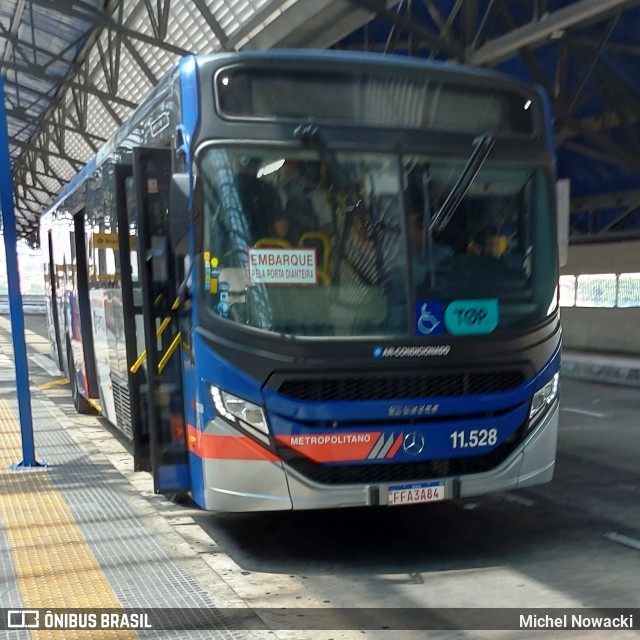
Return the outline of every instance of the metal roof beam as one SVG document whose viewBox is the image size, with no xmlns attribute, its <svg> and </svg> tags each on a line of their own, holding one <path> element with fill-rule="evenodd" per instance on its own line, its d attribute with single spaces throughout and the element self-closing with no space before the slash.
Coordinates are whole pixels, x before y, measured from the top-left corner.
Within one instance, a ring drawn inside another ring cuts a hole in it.
<svg viewBox="0 0 640 640">
<path fill-rule="evenodd" d="M 67 114 L 66 117 L 75 127 L 71 127 L 61 122 L 58 123 L 54 122 L 55 115 L 47 122 L 45 126 L 54 126 L 59 127 L 64 130 L 81 136 L 87 145 L 96 153 L 99 149 L 107 140 L 106 138 L 99 136 L 95 134 L 91 134 L 81 129 L 77 120 L 75 120 L 71 114 Z"/>
<path fill-rule="evenodd" d="M 35 176 L 40 176 L 46 178 L 55 180 L 59 182 L 61 186 L 67 183 L 69 180 L 63 180 L 57 176 L 53 170 L 48 173 L 39 171 L 35 169 L 23 170 L 23 172 L 28 170 L 28 173 L 33 174 L 35 180 Z M 20 176 L 18 176 L 18 180 L 22 180 L 21 184 L 25 184 L 27 186 L 24 182 Z"/>
<path fill-rule="evenodd" d="M 14 79 L 5 78 L 5 87 L 14 86 L 21 89 L 20 90 L 23 94 L 28 93 L 37 96 L 36 100 L 28 106 L 23 108 L 27 109 L 36 104 L 43 98 L 51 99 L 51 95 L 48 93 L 44 93 L 40 91 L 36 90 L 31 87 L 25 87 Z"/>
<path fill-rule="evenodd" d="M 568 68 L 569 48 L 566 37 L 563 37 L 558 44 L 558 51 L 553 91 L 550 95 L 555 99 L 558 99 L 562 94 L 566 86 Z"/>
<path fill-rule="evenodd" d="M 115 95 L 98 90 L 88 79 L 86 84 L 69 80 L 65 77 L 52 77 L 51 74 L 43 73 L 38 66 L 34 65 L 25 66 L 20 64 L 7 63 L 7 67 L 19 71 L 35 78 L 57 82 L 62 87 L 66 87 L 94 95 L 101 99 L 108 100 L 115 102 L 131 109 L 135 109 L 138 105 L 135 103 Z"/>
<path fill-rule="evenodd" d="M 74 71 L 74 72 L 81 68 L 74 60 L 67 60 L 64 56 L 70 51 L 76 48 L 85 38 L 87 34 L 83 34 L 69 44 L 61 51 L 57 54 L 54 54 L 49 50 L 38 46 L 34 43 L 28 43 L 18 37 L 9 33 L 0 23 L 0 31 L 1 35 L 13 44 L 15 51 L 19 52 L 21 57 L 28 65 L 36 65 L 35 58 L 36 54 L 49 59 L 45 62 L 41 62 L 38 66 L 43 72 L 53 63 L 61 61 L 69 67 L 69 72 Z M 26 49 L 33 54 L 33 61 L 29 58 L 28 53 L 23 49 Z"/>
<path fill-rule="evenodd" d="M 630 167 L 628 160 L 624 160 L 614 153 L 595 149 L 582 144 L 569 140 L 562 144 L 562 147 L 580 154 L 621 168 L 627 171 L 635 171 L 640 173 L 640 166 L 634 162 L 634 166 Z"/>
<path fill-rule="evenodd" d="M 156 6 L 155 10 L 151 3 L 151 0 L 144 0 L 144 2 L 154 35 L 160 40 L 164 40 L 167 34 L 168 22 L 171 0 L 156 0 Z"/>
<path fill-rule="evenodd" d="M 36 184 L 35 183 L 33 187 L 29 187 L 29 189 L 33 196 L 34 191 L 46 194 L 46 196 L 50 197 L 54 197 L 58 194 L 49 190 L 44 184 L 39 176 L 35 176 L 35 180 Z"/>
<path fill-rule="evenodd" d="M 147 64 L 142 56 L 135 47 L 128 37 L 123 37 L 122 42 L 129 52 L 132 57 L 138 65 L 143 73 L 145 74 L 154 87 L 157 83 L 158 79 Z"/>
<path fill-rule="evenodd" d="M 637 124 L 639 116 L 638 112 L 633 112 L 633 115 L 630 115 L 629 111 L 621 106 L 617 106 L 616 111 L 624 129 L 626 134 L 628 143 L 632 146 L 635 152 L 640 156 L 640 144 L 635 125 Z"/>
<path fill-rule="evenodd" d="M 576 213 L 586 211 L 591 211 L 608 210 L 618 208 L 627 208 L 637 206 L 640 202 L 640 190 L 627 190 L 625 191 L 613 192 L 583 197 L 576 197 L 572 198 L 570 208 L 572 213 Z"/>
<path fill-rule="evenodd" d="M 565 116 L 558 116 L 557 121 L 560 125 L 574 131 L 576 135 L 581 136 L 606 152 L 611 154 L 624 164 L 626 164 L 627 169 L 640 173 L 640 160 L 632 154 L 623 149 L 606 136 L 594 131 L 579 121 Z"/>
<path fill-rule="evenodd" d="M 640 212 L 640 205 L 636 205 L 635 207 L 632 207 L 626 211 L 609 223 L 602 228 L 599 233 L 605 233 L 610 231 L 627 220 L 633 217 Z"/>
<path fill-rule="evenodd" d="M 474 39 L 478 16 L 478 7 L 477 0 L 466 0 L 462 8 L 462 27 L 461 32 L 462 40 L 465 46 L 470 45 Z"/>
<path fill-rule="evenodd" d="M 518 53 L 522 48 L 539 46 L 545 43 L 548 39 L 556 37 L 566 29 L 582 24 L 589 21 L 602 19 L 613 11 L 622 10 L 638 3 L 638 0 L 580 0 L 531 22 L 504 35 L 488 41 L 476 50 L 469 50 L 465 58 L 466 62 L 477 65 L 494 65 Z"/>
<path fill-rule="evenodd" d="M 640 120 L 640 114 L 627 105 L 622 104 L 597 116 L 582 118 L 576 121 L 582 126 L 596 133 L 605 133 L 617 127 L 622 126 L 626 128 L 629 141 L 633 143 L 633 139 L 637 136 L 632 126 Z M 559 145 L 565 140 L 579 134 L 561 125 L 556 128 L 556 140 Z M 640 146 L 637 153 L 640 157 Z"/>
<path fill-rule="evenodd" d="M 400 30 L 397 25 L 398 24 L 393 23 L 387 37 L 384 48 L 384 53 L 389 53 L 394 51 L 398 41 L 400 34 Z M 403 8 L 405 0 L 401 0 L 397 6 L 396 11 L 399 13 Z"/>
<path fill-rule="evenodd" d="M 108 102 L 102 98 L 99 98 L 102 104 L 112 118 L 116 123 L 117 127 L 123 124 L 123 121 L 118 114 Z"/>
<path fill-rule="evenodd" d="M 27 43 L 21 40 L 18 35 L 6 28 L 0 22 L 0 34 L 6 41 L 5 51 L 11 46 L 11 55 L 6 57 L 7 61 L 11 57 L 15 58 L 15 52 L 18 52 L 21 57 L 28 63 L 35 62 L 31 60 L 24 50 L 25 48 L 33 53 L 33 50 L 35 46 L 33 43 Z M 4 57 L 0 60 L 0 71 L 3 66 Z"/>
<path fill-rule="evenodd" d="M 47 69 L 48 67 L 56 62 L 62 61 L 64 64 L 69 66 L 69 74 L 76 72 L 81 68 L 81 65 L 77 64 L 74 57 L 73 59 L 69 60 L 65 58 L 68 52 L 76 50 L 84 41 L 87 35 L 83 33 L 83 34 L 71 42 L 57 54 L 53 55 L 49 52 L 44 51 L 38 48 L 38 52 L 48 56 L 50 59 L 42 65 L 43 69 Z"/>
<path fill-rule="evenodd" d="M 58 83 L 62 87 L 68 87 L 80 91 L 132 108 L 137 107 L 137 104 L 130 101 L 108 93 L 99 90 L 88 80 L 87 84 L 73 81 L 63 77 L 53 76 L 42 71 L 41 68 L 33 64 L 27 65 L 12 63 L 5 63 L 5 67 L 19 71 L 35 78 L 47 80 Z"/>
<path fill-rule="evenodd" d="M 550 96 L 553 95 L 551 86 L 546 75 L 540 67 L 532 53 L 531 48 L 525 47 L 520 52 L 523 61 L 534 81 L 542 85 Z M 499 3 L 497 9 L 499 11 L 508 30 L 513 30 L 517 28 L 517 23 L 504 3 Z"/>
<path fill-rule="evenodd" d="M 635 55 L 640 55 L 640 46 L 631 44 L 627 44 L 620 42 L 608 42 L 605 48 L 609 51 L 614 51 L 626 54 Z M 600 42 L 596 39 L 584 36 L 575 36 L 574 39 L 578 44 L 590 47 L 597 47 Z"/>
<path fill-rule="evenodd" d="M 606 85 L 606 90 L 612 92 L 616 95 L 618 100 L 622 100 L 629 106 L 636 110 L 640 114 L 640 101 L 638 98 L 638 90 L 634 82 L 621 73 L 605 56 L 599 59 L 601 63 L 598 67 L 598 72 L 603 81 Z"/>
<path fill-rule="evenodd" d="M 426 7 L 431 18 L 440 31 L 440 36 L 452 43 L 455 39 L 451 32 L 450 27 L 439 8 L 435 3 L 434 0 L 423 0 L 423 3 Z"/>
<path fill-rule="evenodd" d="M 629 229 L 627 230 L 614 232 L 600 233 L 594 232 L 596 233 L 583 232 L 578 235 L 572 234 L 570 237 L 570 244 L 585 244 L 609 242 L 614 242 L 634 240 L 640 240 L 640 231 L 636 229 Z"/>
<path fill-rule="evenodd" d="M 122 37 L 120 33 L 106 30 L 107 42 L 107 47 L 106 52 L 99 37 L 96 42 L 100 63 L 109 92 L 115 95 L 118 91 L 118 84 L 120 75 L 121 41 Z M 121 24 L 123 13 L 123 3 L 121 2 L 118 7 L 119 18 L 118 20 Z"/>
<path fill-rule="evenodd" d="M 21 180 L 26 186 L 26 181 L 27 175 L 31 180 L 31 184 L 34 185 L 36 176 L 41 175 L 44 177 L 49 177 L 59 182 L 61 186 L 66 184 L 70 180 L 61 178 L 54 168 L 48 163 L 48 165 L 45 172 L 38 171 L 35 155 L 31 154 L 28 160 L 28 167 L 20 169 L 25 173 Z M 75 168 L 70 170 L 75 174 Z M 69 167 L 73 167 L 70 163 Z"/>
<path fill-rule="evenodd" d="M 17 36 L 21 24 L 22 18 L 26 4 L 26 0 L 19 0 L 16 4 L 12 18 L 11 25 L 8 32 L 13 36 Z M 5 43 L 5 47 L 2 56 L 2 64 L 11 57 L 13 49 L 13 43 L 9 40 Z"/>
<path fill-rule="evenodd" d="M 223 50 L 229 50 L 228 43 L 228 39 L 227 35 L 213 15 L 209 10 L 205 1 L 206 0 L 193 0 L 195 5 L 220 43 Z"/>
<path fill-rule="evenodd" d="M 86 160 L 81 160 L 71 157 L 66 154 L 57 153 L 41 147 L 35 147 L 29 143 L 25 143 L 15 140 L 12 143 L 24 149 L 41 157 L 44 156 L 56 157 L 68 162 L 77 169 L 79 169 L 84 166 L 87 162 Z"/>
<path fill-rule="evenodd" d="M 185 56 L 193 52 L 164 42 L 156 38 L 139 33 L 120 24 L 119 24 L 108 15 L 102 11 L 92 6 L 77 0 L 56 0 L 55 5 L 49 0 L 29 0 L 34 4 L 45 7 L 50 10 L 54 10 L 59 13 L 90 22 L 95 26 L 98 26 L 116 31 L 128 37 L 133 40 L 137 40 L 157 47 L 161 49 L 180 56 Z"/>
<path fill-rule="evenodd" d="M 37 200 L 33 194 L 30 194 L 30 198 L 27 194 L 18 196 L 19 200 L 23 202 L 29 203 L 33 203 L 39 206 L 40 207 L 42 207 L 45 203 L 38 200 Z M 33 213 L 33 210 L 29 212 Z"/>
<path fill-rule="evenodd" d="M 29 201 L 28 194 L 34 199 L 32 201 L 37 203 L 40 209 L 53 197 L 50 192 L 46 191 L 39 186 L 19 185 L 22 186 L 22 193 L 20 194 L 16 193 L 16 199 L 17 199 L 23 202 L 25 201 Z M 37 194 L 42 193 L 43 201 L 37 200 Z"/>
<path fill-rule="evenodd" d="M 563 105 L 567 113 L 571 113 L 576 104 L 577 100 L 587 83 L 602 53 L 607 42 L 611 36 L 613 31 L 619 20 L 620 13 L 617 13 L 609 23 L 603 35 L 599 45 L 592 53 L 586 69 L 579 81 L 572 94 L 567 101 L 566 105 Z"/>
<path fill-rule="evenodd" d="M 474 50 L 477 48 L 477 44 L 491 15 L 494 8 L 495 0 L 490 0 L 484 13 L 472 42 L 468 45 L 470 49 Z"/>
<path fill-rule="evenodd" d="M 434 49 L 444 52 L 453 58 L 462 59 L 464 52 L 461 46 L 447 41 L 419 24 L 402 15 L 396 13 L 386 7 L 384 0 L 348 0 L 351 4 L 356 5 L 369 10 L 375 13 L 392 24 L 397 24 L 399 28 L 412 35 L 420 41 L 424 42 Z"/>
</svg>

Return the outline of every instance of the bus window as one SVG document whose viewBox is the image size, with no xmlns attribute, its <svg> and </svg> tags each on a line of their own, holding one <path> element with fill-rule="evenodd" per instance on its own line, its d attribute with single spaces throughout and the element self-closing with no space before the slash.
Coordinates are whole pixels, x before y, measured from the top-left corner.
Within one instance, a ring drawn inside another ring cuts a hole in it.
<svg viewBox="0 0 640 640">
<path fill-rule="evenodd" d="M 251 150 L 250 161 L 246 150 L 214 149 L 207 152 L 201 164 L 205 196 L 206 252 L 216 261 L 219 284 L 225 283 L 225 301 L 220 307 L 218 284 L 208 290 L 210 307 L 216 314 L 262 329 L 299 335 L 368 335 L 382 332 L 403 333 L 406 323 L 406 284 L 401 217 L 402 208 L 396 159 L 389 154 L 340 154 L 340 169 L 349 180 L 342 190 L 336 189 L 319 155 L 310 151 L 276 155 L 270 151 Z"/>
</svg>

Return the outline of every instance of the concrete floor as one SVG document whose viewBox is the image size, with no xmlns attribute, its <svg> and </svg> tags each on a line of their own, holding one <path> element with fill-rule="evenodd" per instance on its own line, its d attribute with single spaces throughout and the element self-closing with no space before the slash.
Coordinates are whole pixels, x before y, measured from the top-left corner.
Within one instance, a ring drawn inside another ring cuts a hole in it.
<svg viewBox="0 0 640 640">
<path fill-rule="evenodd" d="M 182 537 L 239 598 L 252 607 L 307 607 L 366 608 L 529 607 L 542 608 L 585 607 L 640 608 L 640 395 L 634 389 L 563 379 L 561 384 L 562 404 L 556 476 L 552 483 L 532 489 L 475 499 L 408 508 L 345 510 L 255 515 L 211 515 L 158 498 L 156 506 Z M 540 631 L 420 631 L 277 631 L 278 638 L 350 639 L 355 638 L 541 638 Z M 40 316 L 27 317 L 28 341 L 32 362 L 49 351 Z M 126 456 L 118 443 L 112 444 L 114 464 L 142 491 L 149 490 L 148 475 L 126 472 Z M 639 631 L 615 631 L 615 638 L 640 638 Z M 585 637 L 585 631 L 557 632 L 562 638 Z M 611 632 L 589 631 L 588 638 L 610 638 Z M 543 637 L 556 637 L 547 630 Z"/>
</svg>

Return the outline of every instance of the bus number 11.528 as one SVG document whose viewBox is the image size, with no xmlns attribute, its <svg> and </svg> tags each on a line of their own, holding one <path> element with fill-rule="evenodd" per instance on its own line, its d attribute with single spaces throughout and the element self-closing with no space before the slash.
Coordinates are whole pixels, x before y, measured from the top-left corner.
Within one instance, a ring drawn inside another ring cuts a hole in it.
<svg viewBox="0 0 640 640">
<path fill-rule="evenodd" d="M 498 436 L 498 431 L 495 427 L 490 429 L 481 429 L 465 431 L 455 431 L 450 435 L 453 449 L 492 446 L 496 444 Z"/>
</svg>

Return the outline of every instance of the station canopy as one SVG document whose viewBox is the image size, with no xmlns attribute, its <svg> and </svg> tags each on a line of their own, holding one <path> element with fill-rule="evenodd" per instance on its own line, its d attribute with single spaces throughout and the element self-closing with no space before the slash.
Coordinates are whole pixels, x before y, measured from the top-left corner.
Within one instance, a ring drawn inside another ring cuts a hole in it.
<svg viewBox="0 0 640 640">
<path fill-rule="evenodd" d="M 572 239 L 626 239 L 640 236 L 640 0 L 261 0 L 0 0 L 0 73 L 5 77 L 5 96 L 18 235 L 35 247 L 38 243 L 38 218 L 59 192 L 113 134 L 160 79 L 182 56 L 232 50 L 307 47 L 394 53 L 495 68 L 542 85 L 551 98 L 558 150 L 558 175 L 572 180 Z"/>
</svg>

